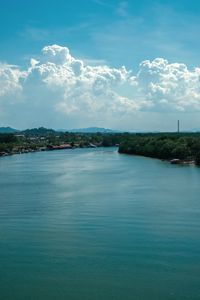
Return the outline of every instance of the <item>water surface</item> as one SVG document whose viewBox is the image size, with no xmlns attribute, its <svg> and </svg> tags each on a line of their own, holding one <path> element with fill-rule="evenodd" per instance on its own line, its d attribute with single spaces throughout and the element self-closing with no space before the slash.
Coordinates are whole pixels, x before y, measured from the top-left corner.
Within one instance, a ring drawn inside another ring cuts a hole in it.
<svg viewBox="0 0 200 300">
<path fill-rule="evenodd" d="M 13 156 L 0 159 L 0 300 L 65 300 L 180 300 L 200 300 L 200 168 L 173 166 L 166 162 L 142 157 L 121 155 L 114 148 L 100 149 L 83 149 L 35 153 Z"/>
</svg>

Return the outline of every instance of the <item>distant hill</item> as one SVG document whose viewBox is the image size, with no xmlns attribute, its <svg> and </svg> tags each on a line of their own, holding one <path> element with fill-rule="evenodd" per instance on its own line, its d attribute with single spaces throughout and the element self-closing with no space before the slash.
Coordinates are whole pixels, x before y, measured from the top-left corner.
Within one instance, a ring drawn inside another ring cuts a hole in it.
<svg viewBox="0 0 200 300">
<path fill-rule="evenodd" d="M 90 128 L 86 128 L 74 129 L 68 130 L 69 132 L 80 133 L 98 133 L 96 132 L 105 133 L 118 133 L 121 131 L 117 130 L 113 130 L 105 128 L 93 127 L 88 127 Z"/>
<path fill-rule="evenodd" d="M 39 127 L 39 128 L 26 129 L 26 130 L 20 132 L 23 134 L 27 136 L 39 136 L 37 137 L 52 135 L 57 135 L 57 132 L 56 131 L 52 129 L 48 129 L 43 127 Z"/>
<path fill-rule="evenodd" d="M 37 128 L 33 128 L 24 130 L 19 130 L 9 127 L 0 127 L 0 133 L 14 133 L 19 132 L 27 136 L 38 136 L 55 135 L 59 133 L 60 132 L 82 133 L 98 133 L 96 132 L 103 133 L 118 133 L 122 132 L 118 130 L 113 130 L 105 128 L 93 127 L 84 128 L 67 130 L 61 129 L 59 129 L 55 130 L 42 127 Z"/>
<path fill-rule="evenodd" d="M 18 131 L 18 130 L 15 129 L 10 127 L 0 127 L 0 133 L 14 133 Z"/>
</svg>

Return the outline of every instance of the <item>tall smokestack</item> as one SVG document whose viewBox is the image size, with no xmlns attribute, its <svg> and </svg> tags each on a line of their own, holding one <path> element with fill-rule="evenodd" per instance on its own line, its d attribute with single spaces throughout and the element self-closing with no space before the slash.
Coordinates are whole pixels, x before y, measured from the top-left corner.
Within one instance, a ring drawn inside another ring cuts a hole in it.
<svg viewBox="0 0 200 300">
<path fill-rule="evenodd" d="M 177 131 L 179 134 L 180 130 L 180 121 L 178 119 L 177 126 Z"/>
</svg>

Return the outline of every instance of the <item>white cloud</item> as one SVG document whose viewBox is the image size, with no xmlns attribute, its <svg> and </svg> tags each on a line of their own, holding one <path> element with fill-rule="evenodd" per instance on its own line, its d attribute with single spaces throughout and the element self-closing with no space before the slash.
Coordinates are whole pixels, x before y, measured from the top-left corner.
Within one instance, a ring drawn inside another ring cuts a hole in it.
<svg viewBox="0 0 200 300">
<path fill-rule="evenodd" d="M 105 114 L 110 114 L 120 112 L 127 112 L 134 111 L 138 105 L 130 98 L 116 91 L 121 86 L 127 84 L 130 73 L 123 67 L 119 69 L 111 68 L 105 65 L 103 66 L 94 66 L 84 65 L 83 61 L 74 58 L 70 55 L 68 47 L 67 48 L 55 45 L 45 47 L 42 51 L 41 63 L 32 64 L 27 79 L 30 82 L 37 80 L 37 81 L 41 89 L 41 85 L 50 91 L 50 98 L 53 91 L 55 97 L 56 93 L 58 93 L 60 98 L 55 104 L 56 111 L 60 111 L 67 114 L 96 114 L 100 113 Z"/>
<path fill-rule="evenodd" d="M 17 92 L 21 91 L 22 87 L 20 83 L 20 76 L 21 78 L 23 73 L 16 67 L 11 65 L 5 64 L 0 64 L 0 98 L 1 100 L 4 96 L 13 94 Z"/>
<path fill-rule="evenodd" d="M 151 62 L 147 60 L 140 64 L 140 69 L 137 75 L 137 80 L 140 91 L 148 101 L 151 101 L 153 106 L 155 110 L 188 111 L 193 111 L 200 110 L 200 69 L 198 68 L 194 69 L 193 71 L 189 71 L 186 65 L 177 63 L 170 64 L 167 60 L 161 58 L 157 58 Z"/>
<path fill-rule="evenodd" d="M 68 48 L 55 45 L 43 47 L 40 59 L 37 61 L 31 58 L 30 67 L 26 70 L 20 70 L 20 68 L 8 65 L 0 65 L 0 100 L 3 99 L 0 103 L 0 110 L 6 109 L 7 116 L 12 117 L 14 113 L 13 104 L 14 100 L 17 99 L 15 106 L 16 119 L 21 119 L 23 115 L 25 121 L 29 122 L 31 118 L 39 122 L 46 119 L 50 123 L 56 120 L 59 127 L 59 120 L 64 120 L 68 119 L 75 122 L 79 122 L 83 125 L 90 121 L 94 123 L 102 121 L 106 124 L 117 124 L 117 120 L 129 123 L 140 111 L 151 112 L 189 112 L 200 111 L 200 67 L 190 71 L 185 64 L 171 63 L 162 58 L 157 58 L 152 61 L 147 60 L 142 62 L 139 67 L 139 71 L 135 74 L 124 67 L 118 68 L 112 68 L 107 65 L 90 66 L 72 56 Z M 12 109 L 8 106 L 10 95 L 12 95 Z M 24 100 L 19 107 L 19 98 Z M 29 120 L 24 117 L 29 115 Z"/>
</svg>

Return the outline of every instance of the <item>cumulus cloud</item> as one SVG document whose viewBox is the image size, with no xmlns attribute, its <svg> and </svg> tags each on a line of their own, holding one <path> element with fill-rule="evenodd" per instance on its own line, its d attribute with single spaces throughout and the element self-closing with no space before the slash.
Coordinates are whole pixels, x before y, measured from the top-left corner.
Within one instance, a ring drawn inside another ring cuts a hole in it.
<svg viewBox="0 0 200 300">
<path fill-rule="evenodd" d="M 22 72 L 16 67 L 11 65 L 5 64 L 0 64 L 0 98 L 1 100 L 4 96 L 12 94 L 22 90 L 22 87 L 20 83 L 20 78 L 23 77 L 23 72 Z"/>
<path fill-rule="evenodd" d="M 25 71 L 17 67 L 3 64 L 0 65 L 0 100 L 3 99 L 0 106 L 0 110 L 4 108 L 4 104 L 12 94 L 12 99 L 23 98 L 23 105 L 20 103 L 20 111 L 32 112 L 32 117 L 35 118 L 40 114 L 45 119 L 51 115 L 51 119 L 65 116 L 71 118 L 78 118 L 83 120 L 94 119 L 111 120 L 117 120 L 122 116 L 129 118 L 133 118 L 137 112 L 143 111 L 160 112 L 180 111 L 184 112 L 193 111 L 200 111 L 200 67 L 190 71 L 185 64 L 175 63 L 170 63 L 166 60 L 162 58 L 157 58 L 152 61 L 146 60 L 141 63 L 137 72 L 134 72 L 123 67 L 119 68 L 112 68 L 107 65 L 90 66 L 72 56 L 68 48 L 55 45 L 43 47 L 39 60 L 31 59 L 30 65 Z M 9 107 L 7 103 L 7 112 L 9 115 Z M 16 112 L 17 110 L 18 101 L 16 101 Z"/>
<path fill-rule="evenodd" d="M 55 45 L 51 46 L 43 47 L 41 61 L 33 64 L 29 70 L 27 77 L 27 82 L 37 84 L 50 91 L 50 95 L 56 97 L 59 93 L 59 98 L 55 105 L 55 111 L 70 114 L 96 114 L 101 113 L 106 114 L 110 114 L 119 112 L 128 113 L 135 110 L 138 106 L 131 96 L 127 97 L 120 93 L 120 86 L 122 87 L 127 84 L 130 74 L 124 67 L 117 69 L 106 66 L 94 66 L 84 65 L 83 61 L 73 58 L 70 53 L 68 48 Z"/>
<path fill-rule="evenodd" d="M 185 64 L 175 63 L 170 64 L 168 61 L 162 58 L 157 58 L 151 62 L 147 60 L 140 64 L 140 69 L 137 75 L 137 81 L 141 94 L 143 94 L 146 99 L 152 103 L 153 110 L 154 109 L 167 111 L 166 110 L 176 111 L 174 110 L 183 111 L 188 111 L 200 110 L 200 67 L 190 72 Z"/>
</svg>

